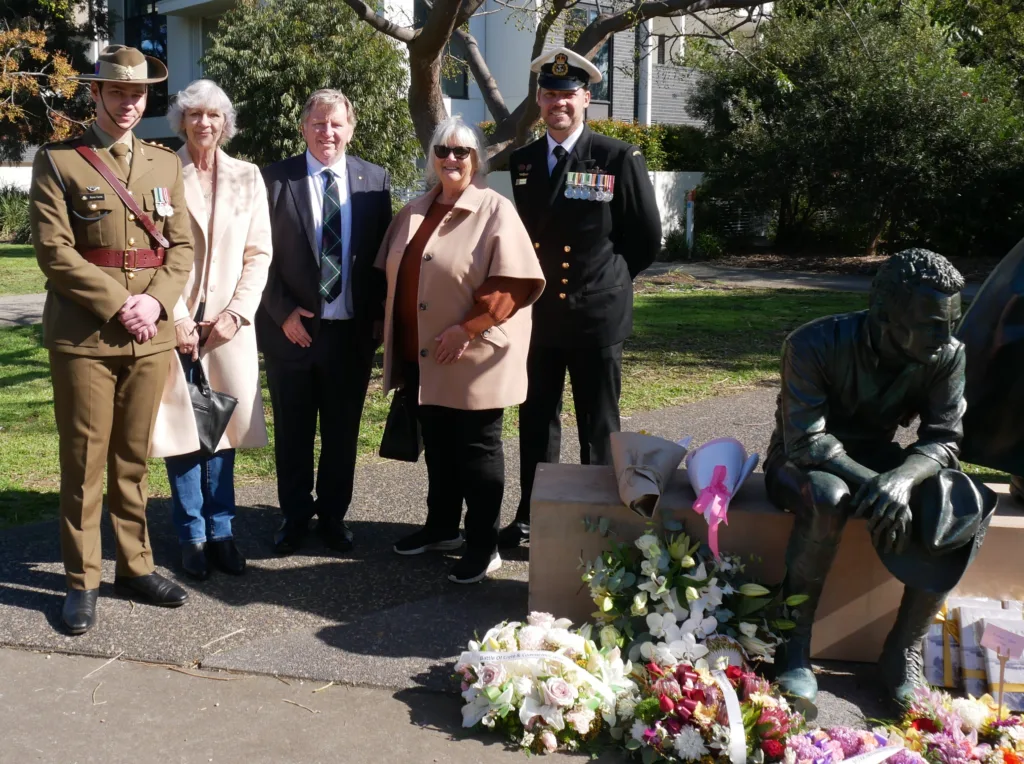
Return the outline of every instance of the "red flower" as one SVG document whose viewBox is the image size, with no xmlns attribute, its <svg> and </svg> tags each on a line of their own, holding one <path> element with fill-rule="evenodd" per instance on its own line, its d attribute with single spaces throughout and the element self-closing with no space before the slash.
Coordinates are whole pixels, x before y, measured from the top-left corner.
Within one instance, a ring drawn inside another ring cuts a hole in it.
<svg viewBox="0 0 1024 764">
<path fill-rule="evenodd" d="M 922 717 L 913 720 L 911 725 L 914 730 L 929 733 L 937 733 L 939 730 L 935 723 L 930 719 Z"/>
<path fill-rule="evenodd" d="M 782 759 L 785 751 L 785 747 L 782 742 L 772 739 L 768 739 L 761 742 L 761 749 L 768 761 L 778 761 Z"/>
<path fill-rule="evenodd" d="M 1013 750 L 1007 749 L 1003 749 L 1003 758 L 1004 764 L 1022 764 L 1022 760 Z"/>
<path fill-rule="evenodd" d="M 675 704 L 669 696 L 662 694 L 659 699 L 659 704 L 662 712 L 667 714 L 672 712 L 675 708 Z"/>
<path fill-rule="evenodd" d="M 653 676 L 661 677 L 665 674 L 658 665 L 652 661 L 653 662 L 648 663 L 646 667 L 647 671 Z"/>
<path fill-rule="evenodd" d="M 741 667 L 731 665 L 726 668 L 726 677 L 732 682 L 737 682 L 744 676 Z"/>
</svg>

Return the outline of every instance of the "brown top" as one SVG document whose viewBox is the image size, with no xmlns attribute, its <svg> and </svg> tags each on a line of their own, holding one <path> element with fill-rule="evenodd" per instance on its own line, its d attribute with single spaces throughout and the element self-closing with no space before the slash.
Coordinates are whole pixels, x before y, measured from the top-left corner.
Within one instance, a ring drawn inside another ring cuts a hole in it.
<svg viewBox="0 0 1024 764">
<path fill-rule="evenodd" d="M 418 362 L 419 349 L 418 326 L 418 301 L 420 268 L 426 243 L 453 206 L 434 201 L 405 251 L 397 275 L 394 303 L 395 338 L 401 359 L 410 363 Z M 529 280 L 509 277 L 495 276 L 486 279 L 473 294 L 475 302 L 461 324 L 471 339 L 488 329 L 507 320 L 527 301 L 534 290 L 534 284 Z"/>
<path fill-rule="evenodd" d="M 446 205 L 435 202 L 430 208 L 420 226 L 406 248 L 397 275 L 394 302 L 394 331 L 399 356 L 403 361 L 414 363 L 418 361 L 419 342 L 418 337 L 418 299 L 420 270 L 424 249 L 429 239 L 453 205 Z"/>
</svg>

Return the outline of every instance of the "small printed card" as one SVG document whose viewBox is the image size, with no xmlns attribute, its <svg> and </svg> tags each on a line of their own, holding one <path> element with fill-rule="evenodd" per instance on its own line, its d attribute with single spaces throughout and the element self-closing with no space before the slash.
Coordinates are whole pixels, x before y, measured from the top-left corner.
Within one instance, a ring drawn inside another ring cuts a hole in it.
<svg viewBox="0 0 1024 764">
<path fill-rule="evenodd" d="M 979 697 L 988 691 L 988 676 L 986 672 L 985 648 L 981 645 L 982 630 L 980 625 L 983 619 L 1007 620 L 1011 623 L 1018 622 L 1024 624 L 1019 611 L 1008 611 L 998 607 L 963 606 L 957 609 L 960 627 L 961 657 L 964 691 L 975 697 Z"/>
<path fill-rule="evenodd" d="M 935 687 L 958 688 L 962 685 L 961 668 L 961 649 L 959 637 L 959 624 L 956 616 L 958 607 L 970 606 L 994 609 L 1001 609 L 1003 604 L 997 600 L 968 597 L 948 597 L 944 610 L 936 618 L 925 637 L 923 645 L 926 679 Z"/>
<path fill-rule="evenodd" d="M 1011 658 L 1006 661 L 1004 675 L 1004 696 L 1002 701 L 1010 711 L 1024 711 L 1024 660 L 1021 656 L 1024 651 L 1024 620 L 1019 620 L 1012 617 L 1000 618 L 984 618 L 980 623 L 982 635 L 979 643 L 984 651 L 989 693 L 998 700 L 1000 669 L 999 652 Z"/>
</svg>

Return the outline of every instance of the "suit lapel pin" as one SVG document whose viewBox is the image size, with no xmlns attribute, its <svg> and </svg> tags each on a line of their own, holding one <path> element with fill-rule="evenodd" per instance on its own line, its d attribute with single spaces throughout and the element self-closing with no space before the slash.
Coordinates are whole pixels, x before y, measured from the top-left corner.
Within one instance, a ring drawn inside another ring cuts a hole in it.
<svg viewBox="0 0 1024 764">
<path fill-rule="evenodd" d="M 363 180 L 363 176 L 357 176 L 358 180 Z"/>
</svg>

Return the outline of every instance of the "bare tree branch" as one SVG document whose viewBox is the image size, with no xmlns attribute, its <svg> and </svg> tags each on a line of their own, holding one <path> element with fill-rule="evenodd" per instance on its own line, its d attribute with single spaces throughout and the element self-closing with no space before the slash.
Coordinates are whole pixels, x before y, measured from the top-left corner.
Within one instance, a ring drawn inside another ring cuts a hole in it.
<svg viewBox="0 0 1024 764">
<path fill-rule="evenodd" d="M 698 16 L 693 17 L 707 28 L 711 32 L 733 52 L 738 55 L 750 66 L 756 71 L 764 75 L 763 70 L 759 67 L 747 56 L 741 51 L 728 39 L 710 25 L 703 19 Z"/>
<path fill-rule="evenodd" d="M 491 73 L 475 38 L 461 28 L 455 28 L 453 36 L 463 42 L 467 53 L 467 62 L 475 80 L 480 88 L 484 102 L 496 122 L 500 122 L 509 118 L 509 112 L 496 81 Z"/>
<path fill-rule="evenodd" d="M 417 31 L 411 28 L 395 24 L 376 12 L 366 3 L 361 0 L 343 0 L 347 5 L 352 8 L 360 19 L 384 34 L 407 44 L 413 41 L 417 36 Z"/>
<path fill-rule="evenodd" d="M 462 0 L 462 4 L 456 17 L 456 28 L 464 26 L 477 12 L 484 2 L 484 0 Z"/>
</svg>

